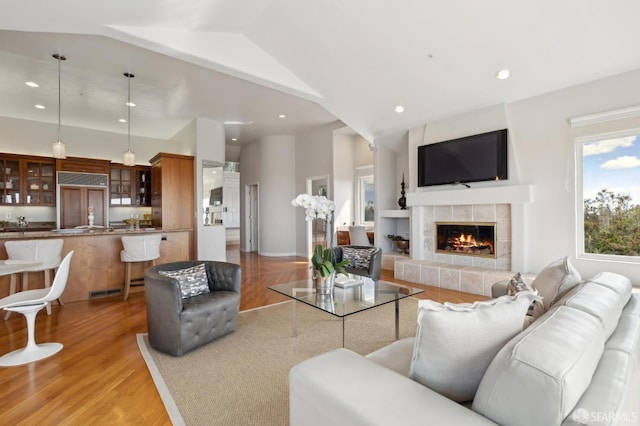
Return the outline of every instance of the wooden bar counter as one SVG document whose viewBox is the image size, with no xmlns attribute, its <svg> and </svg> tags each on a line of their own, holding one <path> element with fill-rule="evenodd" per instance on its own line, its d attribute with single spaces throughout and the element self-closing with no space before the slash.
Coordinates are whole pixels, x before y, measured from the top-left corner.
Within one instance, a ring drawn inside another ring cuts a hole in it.
<svg viewBox="0 0 640 426">
<path fill-rule="evenodd" d="M 161 257 L 155 261 L 158 264 L 176 261 L 188 260 L 192 258 L 193 230 L 142 230 L 138 231 L 102 229 L 91 229 L 81 233 L 49 231 L 39 232 L 10 232 L 0 233 L 0 259 L 8 259 L 4 244 L 6 240 L 25 239 L 60 238 L 64 240 L 62 256 L 73 250 L 74 254 L 71 262 L 68 282 L 62 297 L 64 303 L 109 295 L 122 294 L 117 292 L 123 289 L 125 274 L 125 266 L 120 259 L 120 253 L 123 248 L 121 241 L 121 236 L 154 233 L 160 233 L 164 236 L 160 247 Z M 29 289 L 43 288 L 43 273 L 31 273 L 29 277 Z M 143 277 L 144 269 L 152 265 L 150 261 L 148 264 L 136 263 L 132 264 L 132 278 Z M 0 298 L 9 294 L 9 276 L 0 277 Z M 131 292 L 143 291 L 142 287 L 132 287 Z"/>
</svg>

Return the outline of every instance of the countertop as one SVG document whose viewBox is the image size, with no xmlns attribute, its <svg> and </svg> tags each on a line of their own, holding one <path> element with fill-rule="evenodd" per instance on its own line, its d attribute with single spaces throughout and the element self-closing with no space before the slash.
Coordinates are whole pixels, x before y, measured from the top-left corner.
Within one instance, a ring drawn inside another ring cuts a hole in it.
<svg viewBox="0 0 640 426">
<path fill-rule="evenodd" d="M 33 238 L 48 238 L 71 237 L 93 236 L 102 235 L 134 235 L 134 234 L 178 232 L 191 231 L 191 229 L 177 229 L 165 230 L 158 228 L 142 228 L 138 230 L 103 228 L 88 228 L 83 229 L 68 229 L 39 231 L 27 230 L 23 232 L 18 231 L 4 232 L 0 232 L 0 240 L 10 239 Z"/>
</svg>

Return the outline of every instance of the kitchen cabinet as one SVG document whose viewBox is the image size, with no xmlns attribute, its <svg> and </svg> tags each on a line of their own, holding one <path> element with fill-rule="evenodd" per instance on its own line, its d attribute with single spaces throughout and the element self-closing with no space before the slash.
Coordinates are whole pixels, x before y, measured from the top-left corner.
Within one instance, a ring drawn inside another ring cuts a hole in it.
<svg viewBox="0 0 640 426">
<path fill-rule="evenodd" d="M 109 174 L 110 166 L 110 160 L 105 160 L 75 157 L 68 157 L 65 159 L 60 159 L 56 160 L 56 171 L 79 172 L 84 173 Z"/>
<path fill-rule="evenodd" d="M 0 204 L 7 204 L 27 206 L 55 206 L 55 163 L 52 158 L 3 154 L 0 157 Z"/>
<path fill-rule="evenodd" d="M 108 203 L 107 188 L 99 187 L 93 187 L 71 186 L 62 185 L 59 187 L 60 195 L 60 228 L 74 228 L 78 226 L 85 226 L 89 224 L 88 218 L 90 206 L 93 210 L 94 218 L 93 225 L 98 226 L 108 226 L 107 220 L 108 216 Z"/>
<path fill-rule="evenodd" d="M 151 175 L 149 166 L 126 166 L 122 164 L 111 164 L 110 169 L 110 206 L 151 206 L 151 193 L 150 180 Z"/>
<path fill-rule="evenodd" d="M 164 229 L 193 229 L 195 213 L 194 188 L 194 160 L 192 156 L 164 153 L 160 153 L 150 160 L 151 166 L 151 189 L 152 225 Z"/>
</svg>

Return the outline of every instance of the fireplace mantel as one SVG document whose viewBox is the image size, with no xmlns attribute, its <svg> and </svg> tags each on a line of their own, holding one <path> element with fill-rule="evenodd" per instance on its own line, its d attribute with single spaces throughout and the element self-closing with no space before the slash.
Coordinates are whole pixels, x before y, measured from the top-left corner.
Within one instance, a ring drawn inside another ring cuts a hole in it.
<svg viewBox="0 0 640 426">
<path fill-rule="evenodd" d="M 445 190 L 413 192 L 406 194 L 407 202 L 407 206 L 413 207 L 418 206 L 459 205 L 490 204 L 521 204 L 533 202 L 533 186 L 528 184 L 521 185 L 511 185 L 475 188 L 468 188 L 460 187 L 455 189 Z"/>
</svg>

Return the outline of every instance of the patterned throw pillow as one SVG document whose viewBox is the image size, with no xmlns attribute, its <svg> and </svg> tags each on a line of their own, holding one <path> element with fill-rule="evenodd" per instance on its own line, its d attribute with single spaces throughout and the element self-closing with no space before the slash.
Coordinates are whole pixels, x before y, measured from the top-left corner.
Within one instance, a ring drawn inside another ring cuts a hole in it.
<svg viewBox="0 0 640 426">
<path fill-rule="evenodd" d="M 179 270 L 167 271 L 157 271 L 162 275 L 168 276 L 176 279 L 179 281 L 182 295 L 183 300 L 184 299 L 210 292 L 206 270 L 204 264 L 200 264 L 193 267 Z"/>
<path fill-rule="evenodd" d="M 512 277 L 507 285 L 507 295 L 513 296 L 520 292 L 525 291 L 533 292 L 534 294 L 538 295 L 538 291 L 524 281 L 520 272 L 518 272 Z M 523 329 L 527 327 L 536 319 L 544 313 L 544 308 L 541 302 L 534 300 L 529 307 L 525 319 Z"/>
<path fill-rule="evenodd" d="M 521 291 L 530 291 L 534 290 L 524 281 L 520 272 L 518 272 L 512 277 L 507 285 L 507 290 L 506 288 L 507 295 L 512 296 Z"/>
<path fill-rule="evenodd" d="M 358 269 L 368 269 L 369 267 L 371 257 L 375 249 L 374 247 L 370 248 L 361 248 L 345 247 L 342 249 L 343 253 L 343 259 L 349 260 L 349 264 L 345 266 Z"/>
</svg>

